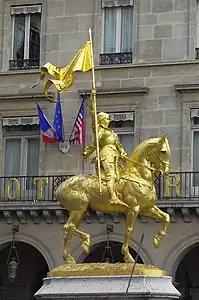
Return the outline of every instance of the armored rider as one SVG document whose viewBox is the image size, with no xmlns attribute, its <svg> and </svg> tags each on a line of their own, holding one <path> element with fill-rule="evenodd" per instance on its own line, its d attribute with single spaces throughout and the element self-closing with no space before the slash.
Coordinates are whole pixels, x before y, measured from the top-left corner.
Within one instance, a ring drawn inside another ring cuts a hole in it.
<svg viewBox="0 0 199 300">
<path fill-rule="evenodd" d="M 99 112 L 97 116 L 98 122 L 98 132 L 99 148 L 100 164 L 106 177 L 107 183 L 107 188 L 109 192 L 110 198 L 110 204 L 120 204 L 125 205 L 117 196 L 116 191 L 116 183 L 119 179 L 119 159 L 125 160 L 125 157 L 127 157 L 127 154 L 120 143 L 117 134 L 109 127 L 110 121 L 109 115 L 103 112 Z M 96 149 L 96 143 L 94 138 L 93 145 L 87 146 L 82 154 L 86 160 Z M 91 96 L 91 101 L 90 114 L 92 117 L 92 127 L 94 135 L 95 136 L 94 110 L 93 98 Z"/>
</svg>

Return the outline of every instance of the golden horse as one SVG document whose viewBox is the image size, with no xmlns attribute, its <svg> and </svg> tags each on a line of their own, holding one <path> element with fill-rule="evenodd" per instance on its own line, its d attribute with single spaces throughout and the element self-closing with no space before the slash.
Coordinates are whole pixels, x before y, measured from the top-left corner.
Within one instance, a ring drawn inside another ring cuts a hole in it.
<svg viewBox="0 0 199 300">
<path fill-rule="evenodd" d="M 117 184 L 118 196 L 125 205 L 113 204 L 109 204 L 109 194 L 106 187 L 106 182 L 102 182 L 102 194 L 99 193 L 99 181 L 97 176 L 85 175 L 77 175 L 72 177 L 61 183 L 56 192 L 56 198 L 60 203 L 61 206 L 68 210 L 69 214 L 68 220 L 64 226 L 64 257 L 65 263 L 71 264 L 76 263 L 70 252 L 70 242 L 73 235 L 77 236 L 82 239 L 82 247 L 87 254 L 90 247 L 90 235 L 79 230 L 78 227 L 85 216 L 89 207 L 93 210 L 99 211 L 105 213 L 117 212 L 126 214 L 126 223 L 125 227 L 124 240 L 121 251 L 124 257 L 124 262 L 129 263 L 134 261 L 129 251 L 129 243 L 134 227 L 135 222 L 139 214 L 163 221 L 162 229 L 153 238 L 153 245 L 157 248 L 161 240 L 166 234 L 167 227 L 170 222 L 170 216 L 166 213 L 160 210 L 156 205 L 157 197 L 153 177 L 154 173 L 168 174 L 170 167 L 170 149 L 166 134 L 159 138 L 152 138 L 142 142 L 136 147 L 130 157 L 128 158 L 125 166 L 120 173 L 120 179 Z"/>
</svg>

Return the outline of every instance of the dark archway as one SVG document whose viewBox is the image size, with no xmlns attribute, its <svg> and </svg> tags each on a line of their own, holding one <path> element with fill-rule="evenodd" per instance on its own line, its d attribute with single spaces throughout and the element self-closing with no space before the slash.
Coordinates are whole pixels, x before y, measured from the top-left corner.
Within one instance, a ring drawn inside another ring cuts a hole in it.
<svg viewBox="0 0 199 300">
<path fill-rule="evenodd" d="M 90 253 L 86 258 L 84 261 L 85 263 L 96 262 L 103 262 L 105 261 L 113 263 L 122 262 L 124 262 L 124 259 L 122 253 L 121 255 L 121 251 L 122 243 L 115 241 L 110 241 L 110 249 L 107 249 L 107 243 L 108 242 L 104 241 L 93 246 L 93 248 Z M 131 254 L 135 259 L 136 255 L 136 251 L 131 248 L 129 249 Z M 138 258 L 138 263 L 143 263 L 143 262 L 140 256 Z M 111 254 L 112 252 L 112 256 Z"/>
<path fill-rule="evenodd" d="M 8 256 L 10 247 L 10 244 L 6 245 L 0 252 L 0 300 L 6 300 L 4 299 L 15 300 L 31 300 L 35 299 L 34 295 L 37 291 L 42 285 L 42 281 L 44 277 L 46 277 L 48 270 L 49 272 L 48 266 L 42 254 L 35 248 L 29 244 L 22 242 L 16 242 L 17 252 L 18 252 L 20 264 L 17 270 L 17 275 L 16 279 L 13 284 L 8 280 L 7 261 Z"/>
<path fill-rule="evenodd" d="M 176 286 L 182 295 L 180 299 L 181 300 L 198 300 L 199 298 L 199 278 L 198 274 L 199 266 L 199 244 L 197 244 L 184 256 L 179 265 L 176 272 L 175 279 Z"/>
</svg>

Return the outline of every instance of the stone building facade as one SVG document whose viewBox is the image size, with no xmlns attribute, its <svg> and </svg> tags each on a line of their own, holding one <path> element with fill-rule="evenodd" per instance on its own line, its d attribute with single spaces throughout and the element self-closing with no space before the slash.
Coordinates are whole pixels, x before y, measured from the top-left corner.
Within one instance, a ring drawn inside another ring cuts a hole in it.
<svg viewBox="0 0 199 300">
<path fill-rule="evenodd" d="M 0 228 L 1 262 L 0 299 L 30 299 L 41 283 L 38 278 L 42 278 L 48 270 L 62 263 L 63 238 L 62 227 L 67 218 L 67 214 L 54 199 L 54 190 L 64 177 L 80 173 L 92 173 L 93 169 L 90 163 L 84 163 L 82 156 L 83 145 L 71 145 L 69 152 L 65 154 L 61 152 L 57 144 L 43 144 L 40 139 L 37 111 L 34 99 L 38 101 L 48 117 L 52 122 L 55 106 L 44 98 L 43 85 L 31 88 L 39 79 L 40 74 L 39 67 L 48 62 L 61 66 L 66 66 L 89 37 L 87 29 L 92 28 L 93 39 L 98 110 L 110 113 L 115 128 L 128 152 L 145 139 L 167 133 L 171 149 L 172 173 L 169 180 L 158 188 L 158 206 L 170 213 L 172 222 L 159 250 L 153 250 L 152 237 L 160 227 L 160 223 L 141 217 L 137 222 L 135 232 L 131 241 L 131 248 L 137 251 L 141 233 L 146 235 L 139 255 L 144 263 L 152 264 L 165 269 L 172 275 L 182 293 L 182 299 L 197 299 L 198 291 L 197 260 L 199 237 L 198 225 L 199 203 L 199 97 L 199 65 L 198 61 L 199 33 L 197 27 L 199 19 L 199 2 L 195 0 L 112 0 L 17 0 L 1 0 L 0 5 L 0 116 L 1 120 L 0 133 L 0 169 L 1 175 Z M 87 216 L 82 226 L 83 230 L 91 234 L 92 240 L 91 254 L 88 259 L 80 247 L 80 241 L 75 237 L 72 243 L 72 253 L 78 261 L 101 259 L 107 238 L 106 224 L 113 224 L 113 231 L 110 236 L 114 251 L 123 240 L 124 217 L 120 215 L 105 215 L 94 212 Z M 85 97 L 86 145 L 92 140 L 91 121 L 88 114 L 89 96 L 92 86 L 91 72 L 83 73 L 75 74 L 75 84 L 61 96 L 64 122 L 65 137 L 67 141 L 82 101 Z M 16 235 L 18 253 L 20 262 L 17 279 L 10 289 L 6 273 L 7 267 L 6 262 L 11 241 L 12 241 L 12 224 L 19 224 L 19 231 Z M 37 185 L 43 177 L 42 194 L 38 195 L 41 191 Z"/>
</svg>

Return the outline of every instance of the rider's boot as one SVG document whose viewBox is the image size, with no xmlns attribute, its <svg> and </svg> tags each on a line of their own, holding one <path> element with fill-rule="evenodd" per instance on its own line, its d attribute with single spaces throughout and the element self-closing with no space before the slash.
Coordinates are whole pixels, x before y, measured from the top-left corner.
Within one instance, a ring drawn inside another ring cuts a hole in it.
<svg viewBox="0 0 199 300">
<path fill-rule="evenodd" d="M 110 196 L 110 198 L 109 203 L 113 205 L 116 204 L 114 205 L 119 205 L 117 204 L 128 207 L 128 205 L 123 202 L 117 197 L 116 193 L 115 180 L 110 180 L 107 182 L 107 186 Z"/>
</svg>

